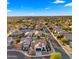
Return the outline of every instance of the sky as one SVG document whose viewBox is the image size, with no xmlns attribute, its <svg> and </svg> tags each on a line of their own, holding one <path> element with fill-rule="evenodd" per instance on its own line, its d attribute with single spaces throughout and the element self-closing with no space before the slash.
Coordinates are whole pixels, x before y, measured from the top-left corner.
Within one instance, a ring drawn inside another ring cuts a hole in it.
<svg viewBox="0 0 79 59">
<path fill-rule="evenodd" d="M 72 0 L 8 0 L 7 3 L 7 15 L 10 16 L 67 16 L 72 15 Z"/>
</svg>

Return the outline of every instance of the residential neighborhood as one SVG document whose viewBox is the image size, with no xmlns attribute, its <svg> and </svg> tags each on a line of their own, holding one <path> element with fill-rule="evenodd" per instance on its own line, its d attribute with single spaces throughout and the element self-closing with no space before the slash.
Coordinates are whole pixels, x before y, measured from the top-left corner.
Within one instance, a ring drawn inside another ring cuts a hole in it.
<svg viewBox="0 0 79 59">
<path fill-rule="evenodd" d="M 18 54 L 22 54 L 27 58 L 23 58 L 25 59 L 29 58 L 28 59 L 36 58 L 39 59 L 37 58 L 42 59 L 50 59 L 51 54 L 55 52 L 57 52 L 61 54 L 62 59 L 71 59 L 72 55 L 72 29 L 71 31 L 72 27 L 72 22 L 71 24 L 72 20 L 71 22 L 72 17 L 70 16 L 57 16 L 59 17 L 55 16 L 33 16 L 35 17 L 31 16 L 24 16 L 18 17 L 20 16 L 16 17 L 18 16 L 10 17 L 12 16 L 8 17 L 7 26 L 8 27 L 7 34 L 8 32 L 7 37 L 7 48 L 8 52 L 7 50 L 8 55 L 12 55 L 12 54 L 16 55 L 18 52 Z M 10 57 L 8 57 L 8 59 L 12 58 Z M 19 56 L 18 58 L 20 58 Z"/>
</svg>

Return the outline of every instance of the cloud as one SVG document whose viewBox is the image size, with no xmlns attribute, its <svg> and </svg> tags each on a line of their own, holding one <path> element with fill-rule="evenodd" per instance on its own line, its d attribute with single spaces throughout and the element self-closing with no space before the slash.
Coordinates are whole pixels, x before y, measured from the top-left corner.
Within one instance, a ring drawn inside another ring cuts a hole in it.
<svg viewBox="0 0 79 59">
<path fill-rule="evenodd" d="M 12 12 L 12 10 L 7 10 L 7 13 Z"/>
<path fill-rule="evenodd" d="M 57 0 L 52 3 L 58 4 L 61 3 L 65 3 L 65 1 L 61 0 Z"/>
<path fill-rule="evenodd" d="M 10 2 L 7 2 L 7 6 L 9 3 Z"/>
<path fill-rule="evenodd" d="M 44 9 L 46 10 L 51 9 L 48 7 L 46 8 Z"/>
<path fill-rule="evenodd" d="M 72 6 L 72 2 L 65 4 L 65 7 L 71 7 Z"/>
</svg>

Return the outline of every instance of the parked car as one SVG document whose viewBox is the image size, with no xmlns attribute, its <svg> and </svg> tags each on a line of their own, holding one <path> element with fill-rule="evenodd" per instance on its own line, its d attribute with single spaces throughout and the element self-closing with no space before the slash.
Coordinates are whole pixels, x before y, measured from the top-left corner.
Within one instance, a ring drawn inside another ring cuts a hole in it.
<svg viewBox="0 0 79 59">
<path fill-rule="evenodd" d="M 24 51 L 28 51 L 29 47 L 30 46 L 26 43 L 23 43 L 22 46 L 22 50 Z"/>
</svg>

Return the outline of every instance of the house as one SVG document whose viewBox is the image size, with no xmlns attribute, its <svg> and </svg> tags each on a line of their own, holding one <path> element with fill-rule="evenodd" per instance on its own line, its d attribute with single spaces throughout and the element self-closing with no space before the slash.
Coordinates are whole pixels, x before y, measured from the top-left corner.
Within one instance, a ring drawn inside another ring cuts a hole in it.
<svg viewBox="0 0 79 59">
<path fill-rule="evenodd" d="M 37 40 L 33 40 L 31 43 L 31 48 L 34 49 L 36 56 L 37 56 L 40 55 L 38 56 L 42 55 L 43 50 L 44 51 L 48 51 L 46 50 L 46 46 L 47 42 L 43 39 L 45 38 L 41 38 Z"/>
<path fill-rule="evenodd" d="M 22 44 L 22 50 L 23 50 L 27 51 L 29 48 L 32 40 L 31 37 L 25 37 L 27 38 L 22 38 L 20 43 Z"/>
<path fill-rule="evenodd" d="M 59 33 L 57 34 L 64 35 L 64 38 L 65 36 L 67 40 L 72 41 L 72 34 L 67 32 L 67 31 L 62 30 L 60 26 L 56 26 L 55 25 L 54 30 L 57 30 L 55 31 Z"/>
<path fill-rule="evenodd" d="M 16 37 L 22 34 L 22 32 L 20 31 L 14 31 L 16 32 L 12 32 L 11 36 L 14 37 Z"/>
<path fill-rule="evenodd" d="M 13 40 L 12 37 L 7 37 L 7 48 L 10 49 L 12 48 L 12 44 Z"/>
</svg>

